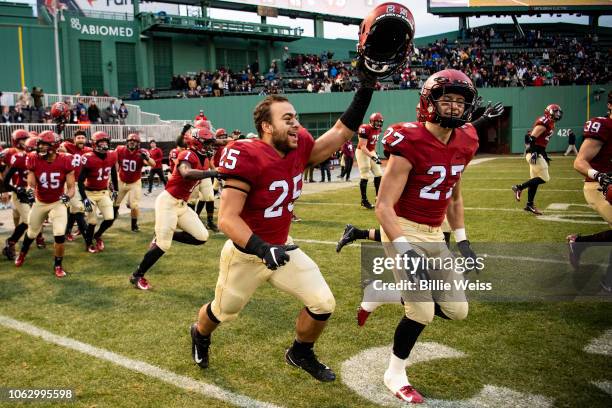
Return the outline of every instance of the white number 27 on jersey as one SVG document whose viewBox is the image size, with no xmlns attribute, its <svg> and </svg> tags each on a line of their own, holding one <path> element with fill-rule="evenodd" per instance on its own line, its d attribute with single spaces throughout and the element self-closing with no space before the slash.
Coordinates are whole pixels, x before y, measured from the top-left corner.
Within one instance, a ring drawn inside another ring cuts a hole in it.
<svg viewBox="0 0 612 408">
<path fill-rule="evenodd" d="M 445 167 L 440 165 L 436 165 L 431 167 L 426 173 L 432 175 L 436 174 L 438 175 L 436 179 L 433 183 L 422 188 L 420 191 L 419 197 L 424 199 L 435 200 L 440 200 L 441 190 L 434 190 L 443 183 L 447 175 L 447 171 Z M 451 175 L 454 176 L 461 173 L 465 166 L 463 165 L 452 165 L 451 168 Z M 448 189 L 445 195 L 445 199 L 451 198 L 452 194 L 454 185 Z"/>
</svg>

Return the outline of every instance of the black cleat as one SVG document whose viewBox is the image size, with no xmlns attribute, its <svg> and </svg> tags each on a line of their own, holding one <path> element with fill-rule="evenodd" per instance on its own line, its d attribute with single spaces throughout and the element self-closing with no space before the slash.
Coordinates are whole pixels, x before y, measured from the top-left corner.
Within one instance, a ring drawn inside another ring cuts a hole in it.
<svg viewBox="0 0 612 408">
<path fill-rule="evenodd" d="M 210 336 L 207 338 L 201 335 L 197 330 L 197 324 L 193 323 L 190 330 L 192 341 L 192 349 L 191 347 L 192 357 L 193 361 L 201 368 L 208 368 L 209 364 L 209 356 Z"/>
<path fill-rule="evenodd" d="M 375 207 L 366 199 L 361 201 L 361 206 L 365 207 L 367 209 L 374 209 Z"/>
<path fill-rule="evenodd" d="M 140 232 L 140 230 L 138 226 L 134 226 L 136 227 L 132 227 L 131 230 L 132 232 L 136 232 L 136 233 Z"/>
<path fill-rule="evenodd" d="M 5 243 L 5 247 L 2 249 L 2 253 L 7 259 L 12 261 L 16 259 L 15 243 L 10 241 L 7 239 Z"/>
<path fill-rule="evenodd" d="M 208 229 L 215 233 L 219 232 L 218 226 L 213 222 L 215 221 L 208 221 L 206 226 L 207 226 Z"/>
<path fill-rule="evenodd" d="M 318 380 L 324 382 L 330 382 L 336 379 L 335 373 L 328 367 L 317 360 L 316 356 L 311 349 L 307 355 L 301 357 L 297 357 L 294 352 L 292 347 L 286 350 L 285 356 L 286 362 L 290 365 L 303 369 L 313 377 Z"/>
<path fill-rule="evenodd" d="M 338 242 L 336 248 L 336 252 L 339 253 L 344 246 L 349 244 L 353 242 L 357 239 L 355 236 L 355 232 L 356 228 L 352 225 L 351 224 L 347 224 L 341 238 Z"/>
<path fill-rule="evenodd" d="M 522 193 L 522 189 L 518 186 L 520 185 L 514 185 L 513 187 L 512 185 L 512 190 L 514 193 L 516 201 L 520 202 L 521 195 Z"/>
<path fill-rule="evenodd" d="M 524 209 L 524 211 L 530 212 L 536 215 L 543 215 L 543 213 L 534 205 L 529 205 L 528 203 Z"/>
</svg>

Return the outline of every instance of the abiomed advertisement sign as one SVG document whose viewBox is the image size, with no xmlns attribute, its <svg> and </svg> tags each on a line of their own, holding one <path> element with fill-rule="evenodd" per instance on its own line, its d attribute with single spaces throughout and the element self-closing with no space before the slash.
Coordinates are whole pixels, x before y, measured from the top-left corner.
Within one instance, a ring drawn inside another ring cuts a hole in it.
<svg viewBox="0 0 612 408">
<path fill-rule="evenodd" d="M 59 0 L 63 5 L 63 9 L 68 11 L 77 12 L 84 15 L 87 11 L 104 12 L 127 13 L 133 13 L 133 0 Z M 178 14 L 178 5 L 173 5 L 150 1 L 144 1 L 140 0 L 140 12 L 158 12 L 163 11 L 169 14 Z M 39 7 L 45 6 L 46 0 L 37 0 Z"/>
<path fill-rule="evenodd" d="M 108 37 L 122 37 L 131 38 L 133 35 L 133 29 L 129 27 L 92 24 L 82 23 L 79 18 L 73 17 L 75 18 L 70 18 L 70 27 L 74 30 L 78 30 L 81 34 L 88 35 L 86 34 L 92 35 Z"/>
</svg>

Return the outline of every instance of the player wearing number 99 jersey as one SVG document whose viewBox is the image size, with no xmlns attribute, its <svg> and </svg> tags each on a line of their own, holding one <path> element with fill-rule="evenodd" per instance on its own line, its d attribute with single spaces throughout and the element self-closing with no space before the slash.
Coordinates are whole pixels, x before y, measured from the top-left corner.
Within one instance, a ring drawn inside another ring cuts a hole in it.
<svg viewBox="0 0 612 408">
<path fill-rule="evenodd" d="M 415 259 L 423 256 L 437 260 L 452 259 L 452 255 L 445 244 L 441 225 L 446 214 L 457 241 L 462 241 L 469 248 L 465 232 L 460 184 L 461 175 L 478 148 L 478 137 L 473 125 L 469 124 L 472 112 L 478 107 L 479 99 L 470 79 L 459 70 L 443 70 L 429 77 L 423 87 L 417 111 L 418 122 L 402 123 L 391 126 L 385 134 L 384 144 L 391 157 L 382 179 L 375 213 L 381 225 L 381 238 L 388 256 L 400 255 Z M 396 281 L 403 282 L 410 276 L 413 283 L 415 278 L 441 280 L 450 285 L 450 290 L 435 292 L 427 290 L 407 290 L 402 292 L 404 316 L 396 328 L 393 349 L 388 368 L 384 375 L 384 383 L 399 399 L 412 402 L 422 402 L 423 398 L 408 381 L 406 373 L 406 360 L 419 335 L 435 314 L 448 319 L 463 319 L 467 316 L 468 306 L 463 292 L 453 282 L 463 278 L 451 268 L 428 270 L 425 266 L 409 270 L 394 270 Z M 469 257 L 475 257 L 472 250 Z"/>
<path fill-rule="evenodd" d="M 146 290 L 150 288 L 148 281 L 144 277 L 145 273 L 169 250 L 173 241 L 191 245 L 203 245 L 207 240 L 209 234 L 194 210 L 187 205 L 191 193 L 198 185 L 203 178 L 216 177 L 217 172 L 204 170 L 203 164 L 206 159 L 206 141 L 212 137 L 208 128 L 201 128 L 185 134 L 183 139 L 187 149 L 180 152 L 177 159 L 177 164 L 164 190 L 157 198 L 155 202 L 155 238 L 136 270 L 129 279 L 136 289 Z M 183 231 L 176 231 L 177 227 Z"/>
<path fill-rule="evenodd" d="M 315 141 L 305 128 L 301 128 L 294 108 L 287 98 L 277 95 L 269 95 L 254 108 L 254 120 L 260 139 L 237 140 L 226 147 L 219 160 L 219 173 L 226 183 L 222 193 L 219 214 L 219 227 L 228 237 L 221 254 L 219 275 L 213 300 L 200 309 L 197 323 L 191 327 L 193 360 L 202 368 L 208 367 L 208 349 L 212 332 L 222 323 L 235 319 L 259 286 L 267 282 L 299 299 L 306 306 L 300 311 L 296 325 L 296 337 L 292 346 L 286 351 L 285 358 L 289 364 L 303 369 L 319 381 L 334 381 L 336 376 L 331 369 L 318 361 L 313 351 L 314 342 L 318 339 L 335 307 L 335 299 L 315 262 L 296 246 L 288 235 L 295 201 L 300 197 L 302 185 L 302 173 L 307 166 L 319 163 L 326 159 L 353 135 L 357 129 L 370 102 L 374 81 L 368 81 L 368 86 L 358 89 L 352 104 L 333 127 Z"/>
</svg>

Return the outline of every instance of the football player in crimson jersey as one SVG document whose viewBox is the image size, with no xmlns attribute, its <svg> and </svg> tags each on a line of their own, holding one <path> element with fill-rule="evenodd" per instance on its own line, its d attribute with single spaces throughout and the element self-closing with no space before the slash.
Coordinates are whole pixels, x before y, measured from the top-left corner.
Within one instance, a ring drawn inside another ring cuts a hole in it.
<svg viewBox="0 0 612 408">
<path fill-rule="evenodd" d="M 25 151 L 25 143 L 29 136 L 28 132 L 23 129 L 18 129 L 13 131 L 11 135 L 11 142 L 12 146 L 6 150 L 3 159 L 3 163 L 7 169 L 10 167 L 11 159 L 14 154 Z M 15 227 L 19 225 L 21 216 L 17 210 L 18 206 L 18 200 L 15 194 L 12 194 L 13 212 L 13 219 Z M 17 176 L 12 176 L 16 179 L 13 182 L 14 184 L 17 180 Z M 3 177 L 6 178 L 6 175 Z"/>
<path fill-rule="evenodd" d="M 586 202 L 597 211 L 608 224 L 612 227 L 612 205 L 608 199 L 610 186 L 612 181 L 612 91 L 608 93 L 607 109 L 607 117 L 595 117 L 586 122 L 584 126 L 584 139 L 574 163 L 574 168 L 585 177 L 584 194 Z M 570 261 L 575 268 L 579 268 L 580 258 L 584 250 L 593 243 L 612 243 L 612 230 L 609 228 L 604 231 L 592 235 L 584 236 L 572 234 L 567 237 L 569 247 Z M 607 273 L 601 283 L 602 288 L 607 292 L 612 292 L 612 252 Z"/>
<path fill-rule="evenodd" d="M 442 259 L 453 258 L 444 241 L 441 225 L 446 215 L 457 242 L 466 241 L 469 248 L 464 226 L 463 203 L 460 187 L 461 174 L 476 152 L 478 145 L 478 136 L 474 127 L 469 122 L 473 111 L 478 107 L 479 99 L 470 79 L 460 71 L 448 69 L 429 76 L 422 89 L 417 114 L 418 122 L 399 123 L 391 126 L 385 134 L 385 143 L 390 155 L 386 171 L 381 182 L 379 198 L 376 204 L 376 215 L 381 225 L 381 240 L 387 243 L 385 250 L 389 256 L 401 255 L 414 260 L 424 257 Z M 404 401 L 416 403 L 423 401 L 423 396 L 409 383 L 406 373 L 406 361 L 419 335 L 436 315 L 446 319 L 459 320 L 467 318 L 468 306 L 464 293 L 450 281 L 463 279 L 451 269 L 429 270 L 421 264 L 411 270 L 394 270 L 396 281 L 420 279 L 424 276 L 449 282 L 451 289 L 440 293 L 427 290 L 401 291 L 404 302 L 404 316 L 396 328 L 393 347 L 388 367 L 384 375 L 384 383 L 393 394 Z"/>
<path fill-rule="evenodd" d="M 115 150 L 117 157 L 117 165 L 119 169 L 119 184 L 118 193 L 114 203 L 114 212 L 115 220 L 118 216 L 119 206 L 126 196 L 128 197 L 128 203 L 131 213 L 131 229 L 134 233 L 139 231 L 138 223 L 139 209 L 139 204 L 142 194 L 141 171 L 144 165 L 148 165 L 154 167 L 156 163 L 149 155 L 147 149 L 140 149 L 141 139 L 137 133 L 130 133 L 127 138 L 126 145 L 118 145 Z"/>
<path fill-rule="evenodd" d="M 82 157 L 87 153 L 93 150 L 89 147 L 85 146 L 86 140 L 86 131 L 79 130 L 74 133 L 74 141 L 64 139 L 58 151 L 71 154 L 73 159 L 74 175 L 76 181 L 79 178 L 82 165 Z M 85 219 L 85 209 L 79 192 L 76 190 L 70 201 L 68 219 L 66 230 L 66 240 L 72 242 L 74 239 L 72 232 L 73 227 L 76 220 L 77 225 L 82 236 L 85 236 L 87 229 L 87 223 Z"/>
<path fill-rule="evenodd" d="M 37 151 L 28 154 L 27 161 L 28 174 L 27 182 L 29 187 L 35 190 L 35 201 L 30 212 L 28 229 L 19 254 L 14 264 L 19 268 L 24 262 L 30 246 L 41 229 L 43 223 L 47 216 L 51 220 L 54 238 L 54 270 L 56 277 L 60 278 L 67 275 L 62 266 L 64 251 L 65 232 L 67 220 L 67 205 L 75 191 L 75 182 L 71 155 L 56 152 L 59 146 L 60 136 L 51 131 L 46 131 L 41 133 L 37 142 Z"/>
<path fill-rule="evenodd" d="M 209 234 L 196 213 L 187 204 L 190 194 L 201 180 L 217 175 L 217 171 L 209 171 L 203 170 L 203 164 L 205 160 L 205 140 L 212 136 L 207 128 L 202 128 L 186 133 L 183 138 L 187 149 L 180 152 L 178 158 L 178 163 L 166 186 L 165 190 L 155 199 L 155 237 L 143 259 L 130 278 L 130 282 L 138 289 L 147 290 L 151 287 L 144 275 L 170 248 L 173 240 L 179 242 L 191 245 L 203 245 L 207 240 Z M 177 227 L 183 231 L 176 231 Z"/>
<path fill-rule="evenodd" d="M 148 151 L 149 155 L 155 163 L 155 165 L 151 166 L 148 179 L 148 190 L 147 195 L 151 194 L 152 190 L 154 176 L 157 174 L 162 183 L 166 186 L 167 181 L 163 171 L 163 151 L 156 144 L 155 140 L 150 140 L 150 148 Z"/>
<path fill-rule="evenodd" d="M 356 157 L 360 173 L 360 179 L 361 205 L 369 210 L 375 207 L 367 200 L 367 189 L 368 179 L 370 171 L 374 174 L 374 184 L 377 195 L 382 174 L 380 166 L 381 161 L 376 152 L 376 147 L 383 124 L 383 116 L 377 112 L 370 115 L 370 123 L 361 125 L 358 130 L 359 139 L 356 152 Z"/>
<path fill-rule="evenodd" d="M 97 131 L 92 136 L 93 151 L 84 154 L 82 158 L 82 165 L 78 180 L 78 187 L 87 216 L 87 230 L 84 237 L 87 252 L 94 253 L 103 251 L 105 247 L 102 237 L 103 233 L 114 224 L 113 202 L 117 195 L 118 185 L 116 166 L 117 156 L 115 151 L 109 151 L 110 145 L 110 137 L 104 131 Z M 103 217 L 103 221 L 97 231 L 94 233 L 97 222 L 96 206 Z M 109 180 L 112 185 L 112 190 L 109 194 Z M 92 244 L 95 238 L 96 244 Z"/>
<path fill-rule="evenodd" d="M 211 335 L 220 323 L 234 320 L 259 286 L 267 282 L 299 299 L 304 305 L 298 315 L 295 340 L 285 354 L 286 363 L 303 369 L 319 381 L 334 381 L 336 376 L 330 368 L 319 362 L 313 351 L 314 344 L 322 332 L 335 307 L 335 299 L 315 262 L 296 246 L 288 235 L 294 206 L 301 193 L 303 172 L 306 167 L 322 162 L 354 135 L 371 101 L 375 79 L 363 76 L 362 86 L 356 93 L 350 106 L 333 127 L 315 141 L 307 130 L 300 126 L 295 109 L 286 97 L 275 95 L 268 96 L 254 107 L 254 122 L 260 138 L 234 141 L 225 148 L 219 162 L 219 171 L 225 182 L 219 208 L 219 227 L 228 237 L 221 254 L 219 278 L 216 285 L 215 298 L 200 309 L 197 322 L 191 328 L 193 360 L 202 368 L 208 367 L 208 351 Z"/>
<path fill-rule="evenodd" d="M 530 167 L 530 179 L 523 183 L 512 186 L 516 201 L 520 201 L 521 194 L 524 189 L 528 189 L 528 198 L 526 206 L 524 210 L 532 213 L 536 215 L 542 215 L 542 212 L 535 206 L 534 201 L 537 190 L 539 185 L 548 182 L 550 178 L 548 170 L 548 164 L 550 160 L 545 150 L 554 132 L 555 123 L 561 120 L 563 113 L 559 105 L 551 104 L 546 107 L 544 115 L 538 118 L 534 124 L 531 134 L 531 144 L 528 149 L 525 157 Z"/>
<path fill-rule="evenodd" d="M 213 222 L 214 210 L 214 194 L 212 179 L 208 178 L 206 179 L 202 179 L 196 189 L 192 191 L 190 196 L 189 205 L 196 213 L 199 216 L 206 205 L 207 217 L 207 228 L 214 232 L 218 232 L 218 226 Z M 208 170 L 210 169 L 215 170 L 211 162 L 214 155 L 213 146 L 216 140 L 210 131 L 204 133 L 203 137 L 204 143 L 204 160 L 202 164 L 202 170 Z M 191 132 L 199 132 L 198 128 L 196 128 Z"/>
</svg>

